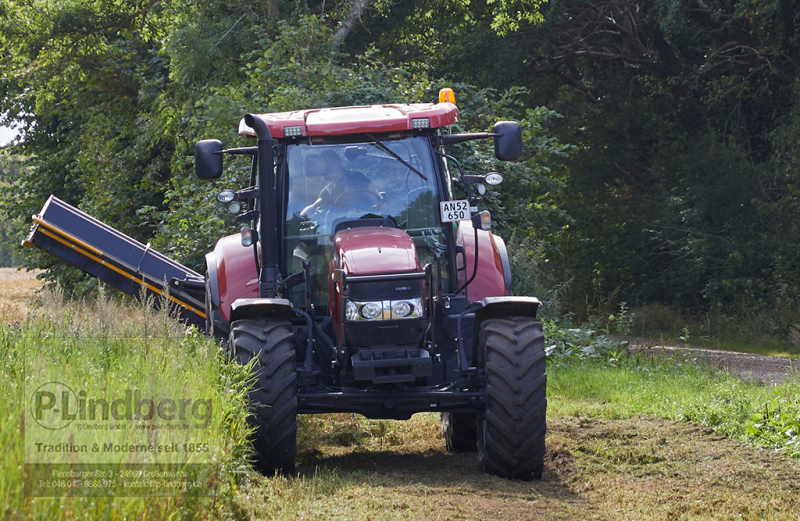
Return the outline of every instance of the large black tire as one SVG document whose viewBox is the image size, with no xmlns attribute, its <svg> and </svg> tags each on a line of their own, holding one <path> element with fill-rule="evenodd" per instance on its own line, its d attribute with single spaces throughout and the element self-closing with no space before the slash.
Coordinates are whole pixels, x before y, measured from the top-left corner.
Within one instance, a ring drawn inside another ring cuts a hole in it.
<svg viewBox="0 0 800 521">
<path fill-rule="evenodd" d="M 485 418 L 478 423 L 478 447 L 479 465 L 483 471 L 511 479 L 524 480 L 541 479 L 544 465 L 546 422 L 546 359 L 542 326 L 539 320 L 527 317 L 509 317 L 487 320 L 481 326 L 479 341 L 478 366 L 485 369 L 487 380 L 487 396 Z"/>
<path fill-rule="evenodd" d="M 477 417 L 475 413 L 441 413 L 442 430 L 446 443 L 446 447 L 449 452 L 475 452 L 477 449 Z"/>
<path fill-rule="evenodd" d="M 296 380 L 296 358 L 291 325 L 289 321 L 277 319 L 248 319 L 232 322 L 229 343 L 235 360 L 243 365 L 248 363 L 254 358 L 258 359 L 253 368 L 257 379 L 249 394 L 252 412 L 248 419 L 255 429 L 252 440 L 256 458 L 255 465 L 264 474 L 271 475 L 277 472 L 289 475 L 295 474 L 297 421 Z"/>
</svg>

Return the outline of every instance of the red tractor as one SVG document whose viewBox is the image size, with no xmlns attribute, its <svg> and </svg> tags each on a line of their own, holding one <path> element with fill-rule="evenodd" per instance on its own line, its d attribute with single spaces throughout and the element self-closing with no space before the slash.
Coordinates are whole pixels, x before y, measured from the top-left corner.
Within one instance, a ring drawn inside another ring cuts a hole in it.
<svg viewBox="0 0 800 521">
<path fill-rule="evenodd" d="M 205 180 L 222 176 L 224 154 L 252 156 L 249 187 L 219 193 L 217 199 L 246 224 L 238 234 L 222 238 L 207 256 L 205 278 L 52 196 L 39 214 L 24 245 L 40 247 L 131 295 L 158 294 L 177 307 L 182 319 L 227 342 L 232 357 L 243 365 L 254 360 L 256 382 L 252 391 L 255 461 L 264 473 L 295 472 L 297 414 L 353 412 L 377 419 L 407 419 L 417 412 L 439 412 L 448 450 L 477 451 L 481 469 L 504 477 L 525 480 L 541 478 L 545 451 L 546 381 L 544 341 L 536 298 L 511 295 L 511 272 L 504 240 L 492 234 L 490 213 L 476 211 L 487 185 L 500 184 L 501 174 L 467 175 L 448 150 L 456 143 L 492 138 L 498 160 L 517 160 L 523 150 L 519 123 L 498 122 L 491 133 L 452 134 L 447 129 L 460 118 L 451 90 L 444 89 L 437 104 L 402 104 L 318 109 L 245 116 L 238 133 L 257 138 L 257 146 L 227 149 L 217 140 L 204 140 L 195 145 L 196 175 Z M 467 193 L 467 199 L 455 200 L 455 182 Z"/>
<path fill-rule="evenodd" d="M 252 155 L 251 186 L 238 191 L 222 191 L 218 196 L 245 224 L 240 234 L 223 238 L 206 258 L 206 321 L 209 334 L 225 338 L 234 360 L 244 364 L 256 359 L 257 382 L 251 393 L 257 466 L 264 472 L 295 472 L 297 414 L 352 412 L 376 419 L 407 419 L 417 412 L 440 412 L 448 450 L 477 450 L 481 469 L 504 477 L 525 480 L 541 477 L 545 450 L 546 382 L 544 342 L 537 298 L 511 296 L 511 274 L 504 240 L 490 232 L 490 213 L 476 211 L 486 186 L 501 183 L 501 174 L 465 175 L 458 160 L 446 152 L 453 143 L 492 138 L 498 160 L 517 160 L 522 152 L 521 128 L 516 122 L 498 122 L 491 133 L 450 134 L 445 131 L 460 118 L 451 91 L 444 90 L 439 104 L 388 105 L 330 108 L 245 116 L 239 127 L 240 135 L 256 137 L 258 146 L 225 150 L 218 140 L 203 140 L 196 145 L 196 174 L 203 179 L 217 179 L 223 174 L 223 154 Z M 454 200 L 455 178 L 466 189 L 468 199 Z"/>
</svg>

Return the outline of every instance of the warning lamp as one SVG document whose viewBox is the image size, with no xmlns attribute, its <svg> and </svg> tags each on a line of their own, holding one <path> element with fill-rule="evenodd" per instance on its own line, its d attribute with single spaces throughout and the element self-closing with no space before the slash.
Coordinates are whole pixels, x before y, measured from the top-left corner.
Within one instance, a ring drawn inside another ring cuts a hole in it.
<svg viewBox="0 0 800 521">
<path fill-rule="evenodd" d="M 439 93 L 439 102 L 442 103 L 447 102 L 451 103 L 455 105 L 456 103 L 455 97 L 453 89 L 449 88 L 442 88 Z"/>
<path fill-rule="evenodd" d="M 473 227 L 477 229 L 487 230 L 491 230 L 491 216 L 489 211 L 485 210 L 481 212 L 473 215 L 472 215 L 471 219 Z"/>
<path fill-rule="evenodd" d="M 258 231 L 254 230 L 248 226 L 244 226 L 241 230 L 241 242 L 242 246 L 246 247 L 250 246 L 254 244 L 258 241 Z"/>
</svg>

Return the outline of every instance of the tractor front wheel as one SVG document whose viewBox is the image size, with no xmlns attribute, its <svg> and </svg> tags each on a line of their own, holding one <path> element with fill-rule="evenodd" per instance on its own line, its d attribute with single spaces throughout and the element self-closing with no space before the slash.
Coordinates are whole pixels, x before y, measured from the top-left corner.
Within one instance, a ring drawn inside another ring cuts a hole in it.
<svg viewBox="0 0 800 521">
<path fill-rule="evenodd" d="M 229 342 L 235 361 L 244 365 L 255 359 L 253 369 L 256 380 L 249 394 L 252 410 L 248 420 L 255 429 L 252 440 L 256 458 L 255 462 L 257 469 L 268 476 L 278 472 L 292 476 L 295 472 L 297 426 L 296 375 L 295 349 L 290 321 L 264 318 L 239 320 L 232 323 Z"/>
<path fill-rule="evenodd" d="M 546 361 L 542 325 L 539 320 L 527 317 L 509 317 L 487 320 L 481 324 L 478 358 L 479 367 L 485 370 L 487 381 L 486 411 L 483 420 L 477 422 L 477 439 L 479 463 L 483 471 L 511 479 L 523 480 L 540 479 L 543 471 L 545 450 L 546 414 Z"/>
</svg>

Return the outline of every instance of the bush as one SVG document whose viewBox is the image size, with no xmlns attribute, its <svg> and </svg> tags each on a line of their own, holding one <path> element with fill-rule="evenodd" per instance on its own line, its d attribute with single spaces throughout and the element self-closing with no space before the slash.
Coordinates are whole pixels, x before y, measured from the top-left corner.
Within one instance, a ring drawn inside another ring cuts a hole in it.
<svg viewBox="0 0 800 521">
<path fill-rule="evenodd" d="M 651 303 L 636 308 L 635 313 L 636 317 L 633 326 L 633 331 L 644 336 L 656 334 L 662 334 L 675 335 L 688 325 L 684 319 L 680 310 L 674 307 L 659 303 Z"/>
</svg>

